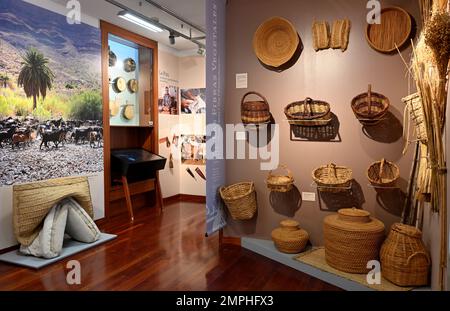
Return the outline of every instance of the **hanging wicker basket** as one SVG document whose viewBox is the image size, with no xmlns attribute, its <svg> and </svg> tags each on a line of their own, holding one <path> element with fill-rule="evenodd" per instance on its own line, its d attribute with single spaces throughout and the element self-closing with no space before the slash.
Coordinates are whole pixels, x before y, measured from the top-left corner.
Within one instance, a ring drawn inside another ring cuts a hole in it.
<svg viewBox="0 0 450 311">
<path fill-rule="evenodd" d="M 389 234 L 381 249 L 380 254 L 382 269 L 382 273 L 383 277 L 395 284 L 401 286 L 424 286 L 429 284 L 429 271 L 431 263 L 430 257 L 422 241 L 422 232 L 414 227 L 398 223 L 393 225 Z"/>
<path fill-rule="evenodd" d="M 328 124 L 332 121 L 331 114 L 330 106 L 327 102 L 315 100 L 307 97 L 304 101 L 300 101 L 289 104 L 285 109 L 284 112 L 288 120 L 291 124 L 305 126 L 323 126 Z"/>
<path fill-rule="evenodd" d="M 379 251 L 384 239 L 384 224 L 380 221 L 371 217 L 369 212 L 356 209 L 340 209 L 337 214 L 329 216 L 324 219 L 324 225 L 325 255 L 327 263 L 334 268 L 345 272 L 354 273 L 368 273 L 367 263 L 372 260 L 377 260 L 379 256 Z"/>
<path fill-rule="evenodd" d="M 266 180 L 266 182 L 267 186 L 270 191 L 278 192 L 282 192 L 283 193 L 291 191 L 293 187 L 294 179 L 291 171 L 285 165 L 281 165 L 280 168 L 284 169 L 287 171 L 287 175 L 274 175 L 271 170 Z"/>
<path fill-rule="evenodd" d="M 309 238 L 309 234 L 304 230 L 299 228 L 299 223 L 294 220 L 285 220 L 280 223 L 280 227 L 272 231 L 271 235 L 275 245 L 277 249 L 281 252 L 291 254 L 297 254 L 302 252 L 305 248 L 308 242 Z"/>
<path fill-rule="evenodd" d="M 265 97 L 259 93 L 255 92 L 247 92 L 243 97 L 241 103 L 241 119 L 244 124 L 260 124 L 269 122 L 271 118 L 270 109 L 269 105 Z M 255 95 L 261 98 L 263 101 L 245 101 L 249 95 Z"/>
<path fill-rule="evenodd" d="M 352 175 L 352 170 L 346 167 L 341 166 L 337 166 L 332 163 L 327 165 L 322 166 L 314 170 L 312 174 L 312 178 L 319 188 L 320 191 L 329 192 L 341 192 L 346 190 L 351 187 Z"/>
<path fill-rule="evenodd" d="M 352 100 L 351 106 L 356 117 L 362 124 L 367 125 L 375 125 L 379 123 L 387 113 L 390 105 L 389 99 L 383 95 L 378 93 L 372 92 L 372 87 L 373 86 L 369 85 L 367 93 L 364 93 L 357 96 Z"/>
<path fill-rule="evenodd" d="M 395 187 L 396 183 L 400 176 L 400 170 L 398 166 L 391 162 L 387 161 L 383 158 L 382 160 L 374 163 L 369 167 L 367 171 L 367 175 L 368 179 L 373 186 L 378 187 Z"/>
<path fill-rule="evenodd" d="M 234 220 L 250 220 L 255 216 L 257 209 L 256 194 L 255 187 L 253 182 L 243 182 L 220 188 L 220 194 L 228 209 L 231 215 Z"/>
<path fill-rule="evenodd" d="M 316 52 L 320 50 L 328 49 L 330 46 L 330 27 L 327 21 L 315 21 L 313 24 L 312 28 L 313 40 L 313 45 L 314 49 Z"/>
</svg>

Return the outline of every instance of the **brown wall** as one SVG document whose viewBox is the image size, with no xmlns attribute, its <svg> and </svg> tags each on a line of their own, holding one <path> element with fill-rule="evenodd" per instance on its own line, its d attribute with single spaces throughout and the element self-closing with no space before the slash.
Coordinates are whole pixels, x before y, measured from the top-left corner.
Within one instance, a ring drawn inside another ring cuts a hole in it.
<svg viewBox="0 0 450 311">
<path fill-rule="evenodd" d="M 227 9 L 227 62 L 226 123 L 240 123 L 240 100 L 245 92 L 251 90 L 260 92 L 266 96 L 270 104 L 273 116 L 280 126 L 280 162 L 292 169 L 300 192 L 314 192 L 310 173 L 318 166 L 332 162 L 352 168 L 365 202 L 362 207 L 384 222 L 387 228 L 399 220 L 401 206 L 398 202 L 398 195 L 383 194 L 382 200 L 389 202 L 385 208 L 377 202 L 377 193 L 369 186 L 365 173 L 371 163 L 383 157 L 398 164 L 401 170 L 401 188 L 405 191 L 412 161 L 412 147 L 406 156 L 402 156 L 403 141 L 401 137 L 404 106 L 400 99 L 408 94 L 408 82 L 405 76 L 405 67 L 398 55 L 383 55 L 371 49 L 365 39 L 366 15 L 366 1 L 356 0 L 319 0 L 315 1 L 285 0 L 230 0 Z M 287 18 L 296 26 L 304 45 L 304 51 L 295 66 L 282 73 L 268 71 L 260 65 L 252 50 L 252 37 L 259 24 L 270 17 L 278 15 Z M 255 181 L 258 194 L 259 213 L 256 221 L 244 222 L 234 222 L 229 218 L 229 224 L 225 231 L 227 236 L 243 236 L 270 239 L 270 233 L 278 224 L 280 220 L 290 217 L 289 212 L 279 210 L 287 209 L 290 202 L 279 203 L 275 210 L 271 205 L 269 195 L 264 183 L 267 173 L 259 169 L 260 162 L 248 160 L 227 160 L 227 182 L 232 183 L 249 179 Z M 284 106 L 294 101 L 302 100 L 307 96 L 329 102 L 340 123 L 341 143 L 302 142 L 290 142 L 289 129 L 283 113 Z M 394 116 L 391 121 L 372 130 L 377 139 L 367 138 L 349 106 L 353 97 L 367 90 L 368 83 L 372 84 L 375 91 L 386 95 L 392 101 L 390 111 Z M 331 24 L 333 20 L 348 17 L 352 23 L 349 47 L 345 54 L 338 50 L 328 50 L 316 53 L 312 47 L 311 27 L 313 20 L 326 20 Z M 310 234 L 312 243 L 316 245 L 323 244 L 322 221 L 330 212 L 321 211 L 317 202 L 304 202 L 294 216 Z M 383 6 L 398 5 L 409 11 L 420 26 L 420 19 L 417 1 L 399 0 L 395 1 L 382 1 Z M 249 73 L 249 90 L 235 89 L 235 73 Z M 344 200 L 338 199 L 328 208 L 351 207 L 352 203 L 336 204 Z M 409 61 L 411 49 L 403 50 L 403 56 Z M 278 197 L 278 202 L 284 201 Z"/>
</svg>

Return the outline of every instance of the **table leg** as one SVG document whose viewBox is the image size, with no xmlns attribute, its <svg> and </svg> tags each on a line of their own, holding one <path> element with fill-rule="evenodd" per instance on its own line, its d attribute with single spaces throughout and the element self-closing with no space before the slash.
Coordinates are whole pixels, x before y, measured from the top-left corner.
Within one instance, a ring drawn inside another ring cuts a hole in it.
<svg viewBox="0 0 450 311">
<path fill-rule="evenodd" d="M 130 217 L 131 222 L 134 222 L 134 215 L 132 205 L 131 197 L 129 188 L 127 178 L 126 176 L 122 176 L 122 183 L 125 196 L 126 202 Z"/>
</svg>

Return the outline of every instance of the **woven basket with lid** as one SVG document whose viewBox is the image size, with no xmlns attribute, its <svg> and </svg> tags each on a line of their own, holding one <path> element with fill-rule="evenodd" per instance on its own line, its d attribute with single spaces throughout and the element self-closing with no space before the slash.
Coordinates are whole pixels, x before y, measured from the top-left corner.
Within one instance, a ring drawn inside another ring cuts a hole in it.
<svg viewBox="0 0 450 311">
<path fill-rule="evenodd" d="M 337 214 L 326 217 L 323 224 L 325 245 L 325 255 L 327 263 L 334 268 L 345 272 L 362 274 L 368 272 L 367 263 L 372 260 L 377 260 L 379 256 L 379 251 L 384 239 L 384 233 L 385 227 L 382 222 L 370 216 L 370 212 L 356 209 L 340 209 Z"/>
<path fill-rule="evenodd" d="M 299 223 L 294 220 L 285 220 L 280 223 L 280 228 L 273 230 L 271 235 L 273 240 L 276 247 L 280 252 L 292 254 L 296 254 L 302 252 L 305 248 L 308 242 L 309 238 L 309 234 L 304 230 L 299 228 Z"/>
<path fill-rule="evenodd" d="M 291 171 L 285 165 L 281 165 L 278 167 L 284 169 L 287 171 L 287 175 L 277 175 L 273 174 L 273 171 L 270 171 L 266 181 L 267 186 L 270 191 L 279 192 L 289 192 L 293 187 L 294 179 Z"/>
<path fill-rule="evenodd" d="M 395 284 L 401 286 L 423 286 L 428 285 L 429 279 L 429 271 L 431 263 L 430 257 L 422 241 L 422 232 L 414 227 L 398 223 L 393 225 L 389 234 L 381 249 L 380 254 L 382 269 L 382 273 L 383 277 Z"/>
<path fill-rule="evenodd" d="M 255 216 L 257 209 L 256 193 L 254 183 L 252 182 L 243 182 L 220 188 L 220 194 L 228 209 L 233 219 L 238 220 L 247 220 L 251 219 Z"/>
</svg>

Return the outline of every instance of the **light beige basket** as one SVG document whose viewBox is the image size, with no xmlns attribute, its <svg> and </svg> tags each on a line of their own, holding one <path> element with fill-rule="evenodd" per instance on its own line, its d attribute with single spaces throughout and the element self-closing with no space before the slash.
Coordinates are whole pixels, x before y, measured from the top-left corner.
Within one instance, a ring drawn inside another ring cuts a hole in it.
<svg viewBox="0 0 450 311">
<path fill-rule="evenodd" d="M 372 260 L 377 260 L 379 257 L 379 251 L 384 239 L 384 232 L 385 228 L 382 222 L 374 218 L 370 217 L 370 213 L 366 211 L 355 209 L 340 209 L 337 214 L 328 216 L 324 220 L 323 228 L 324 232 L 325 248 L 325 257 L 328 264 L 332 267 L 341 271 L 352 273 L 368 273 L 367 263 Z"/>
<path fill-rule="evenodd" d="M 342 166 L 337 166 L 332 163 L 327 165 L 322 166 L 314 170 L 312 174 L 312 178 L 317 185 L 320 191 L 327 192 L 333 192 L 335 193 L 345 191 L 351 187 L 352 175 L 352 170 L 346 167 Z"/>
<path fill-rule="evenodd" d="M 291 254 L 298 254 L 304 250 L 308 242 L 309 238 L 309 234 L 304 230 L 299 228 L 299 223 L 294 220 L 285 220 L 280 223 L 280 228 L 273 230 L 271 235 L 275 245 L 277 249 L 281 252 Z"/>
<path fill-rule="evenodd" d="M 278 192 L 282 192 L 283 193 L 291 191 L 293 187 L 294 179 L 291 170 L 290 170 L 284 165 L 280 165 L 279 168 L 284 169 L 287 171 L 287 175 L 275 175 L 274 176 L 273 171 L 270 171 L 266 180 L 266 182 L 267 186 L 270 191 Z"/>
<path fill-rule="evenodd" d="M 313 40 L 313 44 L 315 51 L 317 51 L 327 49 L 330 47 L 330 28 L 328 22 L 324 21 L 315 21 L 313 24 L 312 28 Z"/>
<path fill-rule="evenodd" d="M 404 122 L 405 126 L 404 127 L 408 134 L 409 135 L 409 118 L 407 118 L 408 110 L 410 117 L 414 124 L 415 128 L 415 132 L 418 140 L 424 143 L 427 143 L 428 139 L 423 109 L 422 100 L 419 93 L 415 93 L 406 97 L 402 99 L 403 103 L 406 105 L 405 110 L 405 118 Z M 405 138 L 409 141 L 409 137 Z"/>
<path fill-rule="evenodd" d="M 347 49 L 349 42 L 349 36 L 351 27 L 351 23 L 350 20 L 346 19 L 341 19 L 343 20 L 338 20 L 334 21 L 332 28 L 331 37 L 331 48 L 336 49 L 341 49 L 343 53 Z"/>
<path fill-rule="evenodd" d="M 231 215 L 234 220 L 250 220 L 255 216 L 257 209 L 256 193 L 254 183 L 252 182 L 243 182 L 220 188 L 220 194 L 228 209 Z"/>
<path fill-rule="evenodd" d="M 387 279 L 393 283 L 400 286 L 424 286 L 429 284 L 429 271 L 431 263 L 430 257 L 422 241 L 422 232 L 414 227 L 398 223 L 393 225 L 388 237 L 381 248 L 380 255 L 382 270 L 382 275 Z"/>
</svg>

